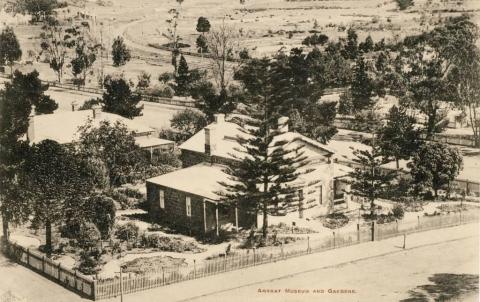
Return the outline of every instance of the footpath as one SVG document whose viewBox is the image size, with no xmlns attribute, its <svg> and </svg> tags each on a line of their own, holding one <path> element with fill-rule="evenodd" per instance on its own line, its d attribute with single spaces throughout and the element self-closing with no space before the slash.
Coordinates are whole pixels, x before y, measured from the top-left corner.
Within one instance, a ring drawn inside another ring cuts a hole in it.
<svg viewBox="0 0 480 302">
<path fill-rule="evenodd" d="M 273 280 L 310 272 L 320 269 L 334 267 L 354 262 L 403 252 L 403 235 L 385 240 L 365 243 L 319 253 L 315 253 L 282 261 L 216 275 L 184 282 L 141 292 L 125 295 L 123 301 L 184 301 L 192 299 L 201 300 L 202 296 L 220 293 Z M 479 223 L 464 225 L 411 234 L 406 237 L 406 250 L 415 249 L 440 243 L 474 237 L 479 238 Z M 120 301 L 118 297 L 102 301 Z"/>
</svg>

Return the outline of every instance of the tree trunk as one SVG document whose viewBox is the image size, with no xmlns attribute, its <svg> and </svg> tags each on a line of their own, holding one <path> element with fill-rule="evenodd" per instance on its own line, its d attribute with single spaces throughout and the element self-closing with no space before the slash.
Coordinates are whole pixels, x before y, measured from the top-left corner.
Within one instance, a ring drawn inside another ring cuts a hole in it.
<svg viewBox="0 0 480 302">
<path fill-rule="evenodd" d="M 263 221 L 262 232 L 263 242 L 265 245 L 267 241 L 268 231 L 268 210 L 267 212 L 268 207 L 266 202 L 264 202 L 262 212 L 263 210 Z"/>
<path fill-rule="evenodd" d="M 370 214 L 372 219 L 374 219 L 375 211 L 375 206 L 374 199 L 371 199 L 370 204 L 370 212 L 371 212 Z"/>
<path fill-rule="evenodd" d="M 52 236 L 51 223 L 49 219 L 48 218 L 45 224 L 46 232 L 46 243 L 45 250 L 48 258 L 52 257 L 51 256 L 52 250 Z"/>
<path fill-rule="evenodd" d="M 8 218 L 7 220 L 6 215 L 2 215 L 2 220 L 3 238 L 6 241 L 10 240 L 9 239 L 9 229 Z"/>
</svg>

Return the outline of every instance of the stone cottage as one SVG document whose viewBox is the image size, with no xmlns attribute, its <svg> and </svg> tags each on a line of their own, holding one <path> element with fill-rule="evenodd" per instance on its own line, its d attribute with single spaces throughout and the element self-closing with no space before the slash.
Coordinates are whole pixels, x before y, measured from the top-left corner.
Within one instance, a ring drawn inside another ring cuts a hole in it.
<svg viewBox="0 0 480 302">
<path fill-rule="evenodd" d="M 147 180 L 147 197 L 150 207 L 151 216 L 161 222 L 166 222 L 180 229 L 196 233 L 218 232 L 221 227 L 229 224 L 236 228 L 249 228 L 258 221 L 256 216 L 248 213 L 240 204 L 236 207 L 223 204 L 218 194 L 224 188 L 218 183 L 228 181 L 229 177 L 224 171 L 226 166 L 236 160 L 233 155 L 240 155 L 236 150 L 238 144 L 235 138 L 242 133 L 238 125 L 232 122 L 226 121 L 224 115 L 216 114 L 215 121 L 194 135 L 180 146 L 183 169 Z M 336 163 L 334 152 L 325 145 L 302 135 L 288 130 L 288 126 L 283 126 L 278 139 L 285 140 L 290 142 L 286 147 L 296 148 L 303 145 L 303 151 L 309 162 L 302 173 L 293 185 L 298 189 L 298 202 L 294 209 L 301 218 L 307 215 L 314 210 L 316 215 L 335 209 L 348 207 L 349 198 L 344 192 L 348 185 L 342 180 L 352 169 Z M 286 215 L 286 212 L 278 212 L 277 215 Z M 285 119 L 280 124 L 285 125 Z"/>
</svg>

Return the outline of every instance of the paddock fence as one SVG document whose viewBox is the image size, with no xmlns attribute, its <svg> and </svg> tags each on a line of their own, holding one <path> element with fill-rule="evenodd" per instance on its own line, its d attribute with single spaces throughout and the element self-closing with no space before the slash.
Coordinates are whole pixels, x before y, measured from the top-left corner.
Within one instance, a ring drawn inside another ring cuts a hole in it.
<svg viewBox="0 0 480 302">
<path fill-rule="evenodd" d="M 428 216 L 418 216 L 416 221 L 403 222 L 397 221 L 386 224 L 378 224 L 374 223 L 361 225 L 357 225 L 357 230 L 348 232 L 334 231 L 330 234 L 323 234 L 319 236 L 307 235 L 298 235 L 296 242 L 289 244 L 281 244 L 269 247 L 253 249 L 235 249 L 228 253 L 219 255 L 211 259 L 200 261 L 195 261 L 191 264 L 172 267 L 155 267 L 150 270 L 140 274 L 124 273 L 113 278 L 96 280 L 94 297 L 96 300 L 110 298 L 125 294 L 141 291 L 153 288 L 218 274 L 226 272 L 283 260 L 313 253 L 325 251 L 371 241 L 387 239 L 393 237 L 419 232 L 477 222 L 479 219 L 478 210 L 458 211 L 442 215 Z"/>
</svg>

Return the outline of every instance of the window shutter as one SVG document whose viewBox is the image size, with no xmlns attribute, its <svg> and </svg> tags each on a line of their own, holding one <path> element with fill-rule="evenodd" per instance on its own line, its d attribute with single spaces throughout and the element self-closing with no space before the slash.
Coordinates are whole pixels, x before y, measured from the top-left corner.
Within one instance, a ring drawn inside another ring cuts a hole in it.
<svg viewBox="0 0 480 302">
<path fill-rule="evenodd" d="M 160 190 L 159 193 L 159 198 L 160 208 L 163 209 L 164 209 L 165 205 L 164 194 L 164 190 Z"/>
<path fill-rule="evenodd" d="M 191 215 L 191 198 L 187 196 L 186 199 L 186 214 L 189 218 Z"/>
</svg>

